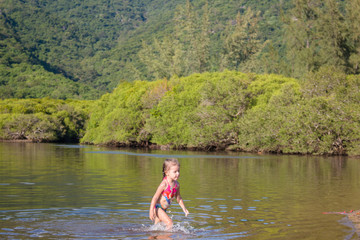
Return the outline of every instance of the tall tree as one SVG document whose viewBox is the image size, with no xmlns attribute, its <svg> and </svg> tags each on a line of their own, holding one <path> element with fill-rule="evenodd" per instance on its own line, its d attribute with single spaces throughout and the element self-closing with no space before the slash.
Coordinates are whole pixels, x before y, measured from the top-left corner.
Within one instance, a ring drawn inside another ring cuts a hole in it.
<svg viewBox="0 0 360 240">
<path fill-rule="evenodd" d="M 318 9 L 320 5 L 320 0 L 296 0 L 295 5 L 287 19 L 285 21 L 286 25 L 285 30 L 285 40 L 287 47 L 287 58 L 292 68 L 291 71 L 291 75 L 295 77 L 299 77 L 319 66 L 318 59 L 314 54 L 319 45 L 316 34 L 316 24 L 319 17 L 319 13 Z"/>
<path fill-rule="evenodd" d="M 317 24 L 317 31 L 316 35 L 319 40 L 319 50 L 320 64 L 330 66 L 336 66 L 345 71 L 348 65 L 349 49 L 346 42 L 346 38 L 345 34 L 346 30 L 344 15 L 340 11 L 339 6 L 336 0 L 324 0 L 324 5 L 321 9 L 321 13 Z"/>
<path fill-rule="evenodd" d="M 183 51 L 179 50 L 177 41 L 172 38 L 168 37 L 162 40 L 154 39 L 153 44 L 148 44 L 143 42 L 142 48 L 138 54 L 140 59 L 146 66 L 148 70 L 149 74 L 157 79 L 167 78 L 168 79 L 173 75 L 183 75 L 184 70 L 181 64 L 181 59 L 183 59 Z"/>
<path fill-rule="evenodd" d="M 189 0 L 187 0 L 184 7 L 179 6 L 174 19 L 175 27 L 175 32 L 176 38 L 179 42 L 183 52 L 186 57 L 184 58 L 185 72 L 186 75 L 196 72 L 203 72 L 209 70 L 209 64 L 210 54 L 209 50 L 210 44 L 210 26 L 209 13 L 208 2 L 206 1 L 201 11 L 194 10 L 194 7 Z"/>
<path fill-rule="evenodd" d="M 210 52 L 209 47 L 210 49 L 210 27 L 209 10 L 208 3 L 207 0 L 203 8 L 203 12 L 200 32 L 197 43 L 197 50 L 199 62 L 199 73 L 204 72 L 209 70 Z"/>
<path fill-rule="evenodd" d="M 239 11 L 236 18 L 235 26 L 231 25 L 229 33 L 225 40 L 224 47 L 224 65 L 226 68 L 238 70 L 246 70 L 247 66 L 249 66 L 250 61 L 254 61 L 254 57 L 261 49 L 261 45 L 258 34 L 258 24 L 259 20 L 260 12 L 254 13 L 250 7 L 243 15 Z"/>
<path fill-rule="evenodd" d="M 187 1 L 184 7 L 180 6 L 178 7 L 173 19 L 175 27 L 175 33 L 162 39 L 155 39 L 152 44 L 143 44 L 143 47 L 139 54 L 140 58 L 147 68 L 152 76 L 156 78 L 168 78 L 175 74 L 179 76 L 185 76 L 196 72 L 201 73 L 209 70 L 209 63 L 210 55 L 209 50 L 210 42 L 209 29 L 210 25 L 209 18 L 209 12 L 207 2 L 204 6 L 202 15 L 199 15 L 194 9 L 189 0 Z"/>
<path fill-rule="evenodd" d="M 261 63 L 261 71 L 265 73 L 270 74 L 268 73 L 282 74 L 286 73 L 286 70 L 285 65 L 282 60 L 280 55 L 278 49 L 275 48 L 273 43 L 270 40 L 265 43 L 266 44 L 262 53 L 260 61 Z"/>
<path fill-rule="evenodd" d="M 358 74 L 360 73 L 360 18 L 360 1 L 358 0 L 348 0 L 346 8 L 347 12 L 346 17 L 346 22 L 349 36 L 348 40 L 351 48 L 351 52 L 350 54 L 349 61 L 351 65 L 350 71 L 353 73 Z"/>
<path fill-rule="evenodd" d="M 315 0 L 296 0 L 295 5 L 287 21 L 286 32 L 287 57 L 292 67 L 292 77 L 302 77 L 309 72 L 315 72 L 322 66 L 335 66 L 342 71 L 346 72 L 349 67 L 349 62 L 350 50 L 346 36 L 346 31 L 345 18 L 336 0 L 327 0 L 323 1 Z"/>
</svg>

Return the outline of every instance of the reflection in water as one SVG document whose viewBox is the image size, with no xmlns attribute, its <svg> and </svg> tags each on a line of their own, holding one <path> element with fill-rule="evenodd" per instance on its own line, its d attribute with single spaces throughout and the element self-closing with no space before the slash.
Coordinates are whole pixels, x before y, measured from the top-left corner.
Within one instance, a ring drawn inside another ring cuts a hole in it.
<svg viewBox="0 0 360 240">
<path fill-rule="evenodd" d="M 190 158 L 188 157 L 195 158 L 204 158 L 208 159 L 217 158 L 223 159 L 225 158 L 229 159 L 250 158 L 259 158 L 259 156 L 255 157 L 256 156 L 246 156 L 248 155 L 241 156 L 235 155 L 237 156 L 227 155 L 194 155 L 194 153 L 193 152 L 191 156 L 184 154 L 179 155 L 177 154 L 163 154 L 143 153 L 136 152 L 118 151 L 89 151 L 85 153 L 89 153 L 108 154 L 117 154 L 133 156 L 151 157 L 162 158 L 164 159 L 169 158 Z"/>
<path fill-rule="evenodd" d="M 297 156 L 253 155 L 238 153 L 208 153 L 173 151 L 127 150 L 116 151 L 90 146 L 19 143 L 0 143 L 0 238 L 15 239 L 43 238 L 108 239 L 120 238 L 153 239 L 234 239 L 242 238 L 251 239 L 358 239 L 346 217 L 339 215 L 326 215 L 322 212 L 337 212 L 359 209 L 360 187 L 360 161 L 356 159 Z M 175 227 L 173 232 L 164 232 L 160 226 L 152 226 L 148 216 L 148 209 L 152 196 L 162 177 L 161 169 L 164 157 L 177 156 L 181 163 L 181 191 L 191 214 L 186 218 L 177 204 L 173 204 L 169 213 L 173 219 Z"/>
</svg>

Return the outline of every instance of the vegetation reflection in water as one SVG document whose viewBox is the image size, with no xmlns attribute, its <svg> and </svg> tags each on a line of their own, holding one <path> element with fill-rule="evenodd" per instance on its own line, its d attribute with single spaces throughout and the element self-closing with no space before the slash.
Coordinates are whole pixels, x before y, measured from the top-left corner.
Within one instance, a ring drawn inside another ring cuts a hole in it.
<svg viewBox="0 0 360 240">
<path fill-rule="evenodd" d="M 0 143 L 0 237 L 7 239 L 26 239 L 39 237 L 52 238 L 128 238 L 145 239 L 155 237 L 190 239 L 232 239 L 236 238 L 261 239 L 357 239 L 345 216 L 321 214 L 328 211 L 346 211 L 359 208 L 358 201 L 360 194 L 359 160 L 355 159 L 294 156 L 254 155 L 234 153 L 209 153 L 170 151 L 153 151 L 107 149 L 91 146 L 19 143 Z M 186 219 L 177 203 L 169 208 L 175 224 L 175 231 L 171 233 L 162 232 L 161 228 L 153 227 L 148 217 L 148 210 L 152 195 L 161 180 L 161 167 L 164 157 L 177 156 L 181 164 L 181 193 L 191 214 Z"/>
</svg>

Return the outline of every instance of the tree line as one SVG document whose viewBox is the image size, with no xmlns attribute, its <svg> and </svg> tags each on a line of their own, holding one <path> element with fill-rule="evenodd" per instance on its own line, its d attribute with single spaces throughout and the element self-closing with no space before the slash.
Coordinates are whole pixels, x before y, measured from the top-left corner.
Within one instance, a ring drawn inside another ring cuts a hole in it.
<svg viewBox="0 0 360 240">
<path fill-rule="evenodd" d="M 246 73 L 235 71 L 195 74 L 185 77 L 174 76 L 168 80 L 123 82 L 111 93 L 106 94 L 96 101 L 83 100 L 25 99 L 9 99 L 0 101 L 0 140 L 24 140 L 38 142 L 80 142 L 84 144 L 92 144 L 173 149 L 218 150 L 304 154 L 359 155 L 360 140 L 360 75 L 347 75 L 332 68 L 323 67 L 316 73 L 309 74 L 304 81 L 279 75 Z"/>
<path fill-rule="evenodd" d="M 359 155 L 360 126 L 359 121 L 360 79 L 358 75 L 346 75 L 340 72 L 334 73 L 335 69 L 323 68 L 319 72 L 308 75 L 306 81 L 270 74 L 261 75 L 231 71 L 212 73 L 194 74 L 188 77 L 173 77 L 169 80 L 159 80 L 151 82 L 138 81 L 120 84 L 113 93 L 105 95 L 95 103 L 82 143 L 115 145 L 116 146 L 143 146 L 181 149 L 224 150 L 259 152 L 314 154 Z"/>
<path fill-rule="evenodd" d="M 277 38 L 270 39 L 263 35 L 260 28 L 262 21 L 267 20 L 264 14 L 249 7 L 241 9 L 237 14 L 235 19 L 229 22 L 219 37 L 213 31 L 208 3 L 204 5 L 202 11 L 195 10 L 189 0 L 184 7 L 179 7 L 174 16 L 173 20 L 177 27 L 175 33 L 168 37 L 161 39 L 155 38 L 151 44 L 144 44 L 139 54 L 140 58 L 147 68 L 148 74 L 156 79 L 164 77 L 168 78 L 173 75 L 184 76 L 197 72 L 220 71 L 227 69 L 245 72 L 266 73 L 274 73 L 297 78 L 303 78 L 309 73 L 318 71 L 322 66 L 333 67 L 346 74 L 359 74 L 360 41 L 358 28 L 360 3 L 356 0 L 343 2 L 332 0 L 321 1 L 317 0 L 297 0 L 293 1 L 294 6 L 285 14 L 280 12 L 278 17 L 282 27 L 284 42 L 279 42 Z M 213 50 L 212 46 L 219 46 Z"/>
</svg>

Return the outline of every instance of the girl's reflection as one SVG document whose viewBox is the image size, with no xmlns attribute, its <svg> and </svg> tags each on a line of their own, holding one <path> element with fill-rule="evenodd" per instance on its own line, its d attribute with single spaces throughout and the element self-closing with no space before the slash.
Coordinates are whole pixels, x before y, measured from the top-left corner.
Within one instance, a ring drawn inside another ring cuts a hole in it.
<svg viewBox="0 0 360 240">
<path fill-rule="evenodd" d="M 164 232 L 162 233 L 156 233 L 156 235 L 153 235 L 148 238 L 150 239 L 167 239 L 171 240 L 174 239 L 170 236 L 173 234 Z"/>
</svg>

